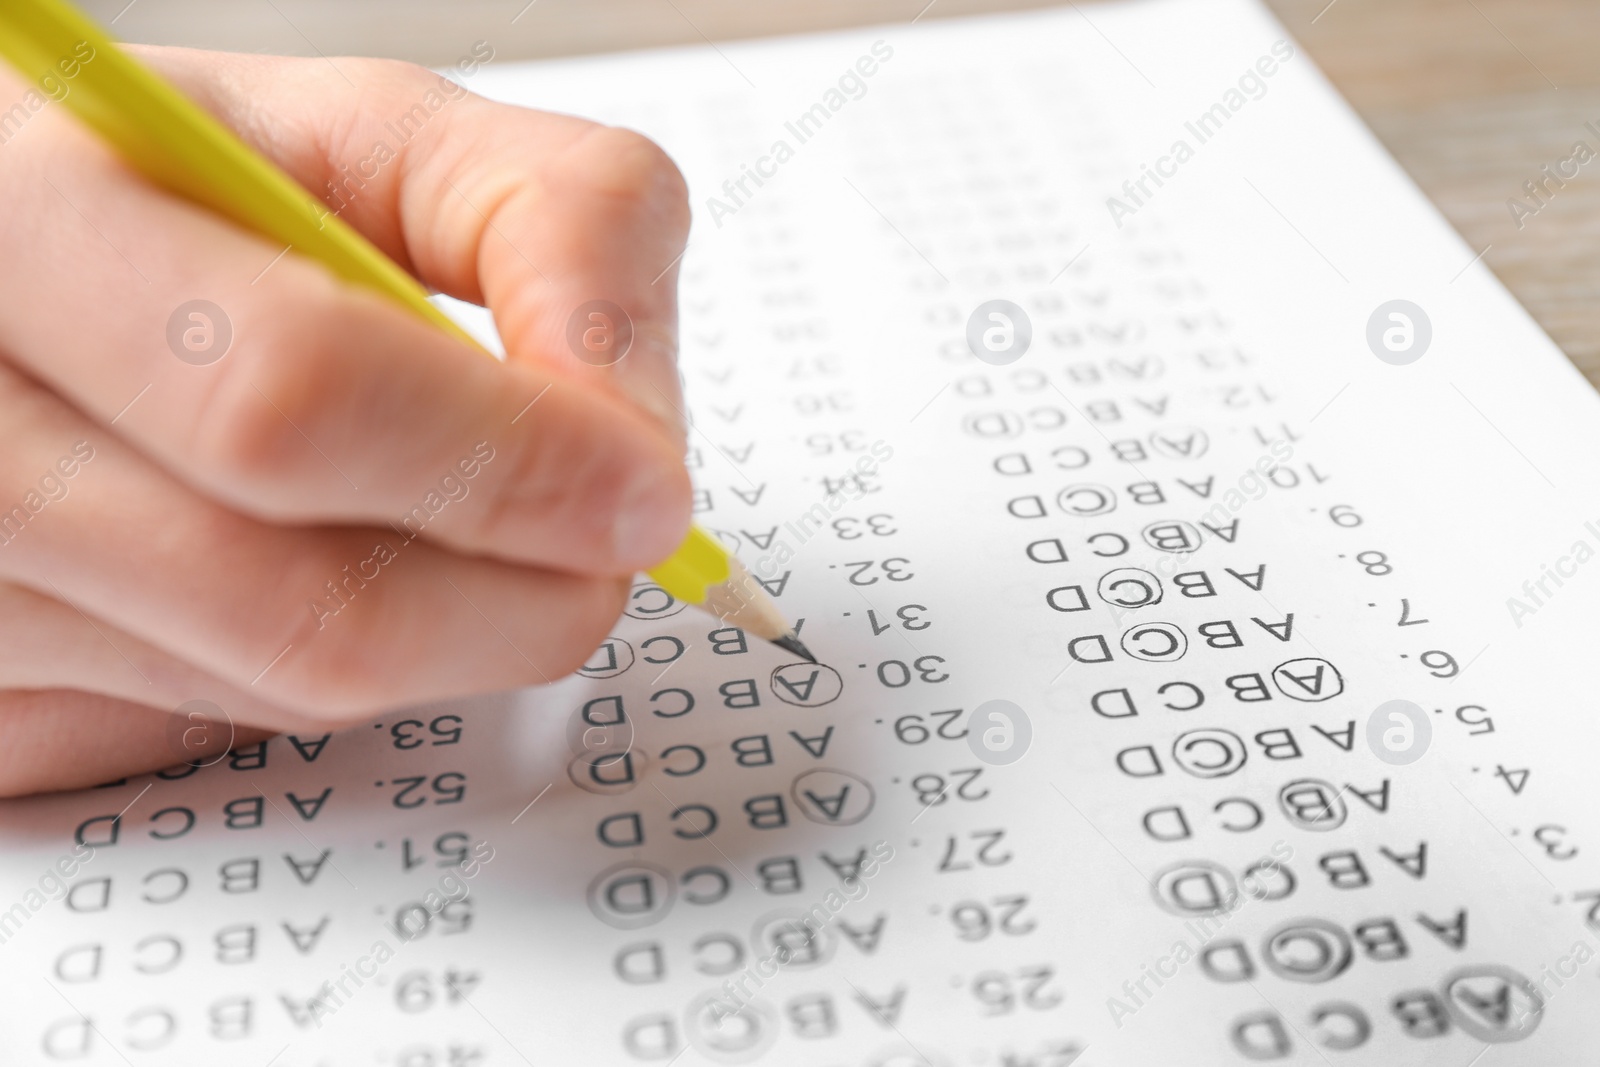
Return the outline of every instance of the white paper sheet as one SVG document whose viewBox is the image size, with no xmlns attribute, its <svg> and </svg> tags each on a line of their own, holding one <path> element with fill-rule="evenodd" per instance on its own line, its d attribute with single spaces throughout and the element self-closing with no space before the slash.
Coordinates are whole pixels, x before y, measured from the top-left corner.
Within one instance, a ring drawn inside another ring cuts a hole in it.
<svg viewBox="0 0 1600 1067">
<path fill-rule="evenodd" d="M 479 71 L 468 83 L 488 95 L 634 126 L 662 141 L 689 175 L 697 221 L 683 271 L 683 350 L 702 521 L 765 576 L 826 667 L 799 666 L 644 587 L 585 677 L 492 699 L 400 711 L 332 738 L 281 738 L 215 765 L 0 806 L 0 1058 L 7 1064 L 395 1065 L 715 1063 L 1060 1067 L 1065 1064 L 1569 1064 L 1593 1055 L 1599 934 L 1592 663 L 1600 585 L 1596 397 L 1329 88 L 1283 27 L 1244 1 L 1139 2 Z M 1021 354 L 1004 321 L 973 314 L 994 299 L 1022 308 L 1032 339 Z"/>
</svg>

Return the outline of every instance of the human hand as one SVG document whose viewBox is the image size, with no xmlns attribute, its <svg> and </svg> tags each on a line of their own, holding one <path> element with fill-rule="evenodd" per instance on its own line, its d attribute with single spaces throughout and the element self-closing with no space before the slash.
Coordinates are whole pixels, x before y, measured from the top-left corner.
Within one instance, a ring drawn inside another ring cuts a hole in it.
<svg viewBox="0 0 1600 1067">
<path fill-rule="evenodd" d="M 159 190 L 135 175 L 58 106 L 7 72 L 0 75 L 0 293 L 0 418 L 9 438 L 0 477 L 0 794 L 78 787 L 208 754 L 179 743 L 172 710 L 196 699 L 222 708 L 244 743 L 284 730 L 324 732 L 391 706 L 550 681 L 579 667 L 618 616 L 632 574 L 669 556 L 688 530 L 690 506 L 676 364 L 676 267 L 688 230 L 684 181 L 666 156 L 642 136 L 572 118 L 489 103 L 428 71 L 389 61 L 294 59 L 141 48 L 139 53 L 431 288 L 491 308 L 509 356 L 500 364 L 379 297 L 340 283 L 320 267 Z M 569 318 L 592 300 L 612 301 L 632 317 L 632 349 L 612 367 L 588 366 L 568 344 Z"/>
</svg>

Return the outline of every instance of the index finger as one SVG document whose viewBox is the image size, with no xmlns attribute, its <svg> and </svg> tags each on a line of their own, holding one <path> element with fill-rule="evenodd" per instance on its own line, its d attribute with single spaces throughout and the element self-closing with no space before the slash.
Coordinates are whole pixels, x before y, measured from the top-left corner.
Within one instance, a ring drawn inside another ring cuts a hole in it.
<svg viewBox="0 0 1600 1067">
<path fill-rule="evenodd" d="M 490 103 L 438 74 L 403 63 L 366 59 L 318 60 L 229 56 L 227 78 L 216 78 L 216 56 L 179 49 L 149 49 L 148 59 L 420 279 L 439 291 L 490 308 L 511 360 L 547 360 L 578 374 L 603 381 L 655 417 L 682 446 L 686 430 L 677 365 L 677 273 L 690 226 L 686 184 L 663 149 L 637 133 L 567 116 Z"/>
<path fill-rule="evenodd" d="M 0 162 L 0 187 L 20 213 L 0 263 L 0 280 L 12 298 L 0 310 L 0 344 L 8 356 L 208 494 L 252 515 L 281 522 L 401 522 L 419 503 L 451 497 L 485 441 L 505 456 L 473 485 L 473 502 L 445 509 L 431 502 L 416 525 L 433 541 L 506 559 L 608 575 L 656 564 L 676 546 L 689 522 L 687 480 L 670 438 L 608 391 L 535 359 L 501 365 L 371 294 L 335 283 L 326 272 L 137 180 L 59 113 L 40 114 Z M 233 346 L 226 359 L 190 366 L 173 345 L 173 317 L 199 294 L 220 300 L 232 318 Z M 209 55 L 215 77 L 227 80 L 232 59 Z M 294 143 L 301 134 L 292 123 L 278 134 Z"/>
</svg>

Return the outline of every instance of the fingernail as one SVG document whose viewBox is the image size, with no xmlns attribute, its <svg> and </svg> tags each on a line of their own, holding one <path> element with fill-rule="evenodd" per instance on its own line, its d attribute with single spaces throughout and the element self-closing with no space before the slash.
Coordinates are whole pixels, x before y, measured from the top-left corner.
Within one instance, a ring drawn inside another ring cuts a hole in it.
<svg viewBox="0 0 1600 1067">
<path fill-rule="evenodd" d="M 690 517 L 690 501 L 682 486 L 681 480 L 659 470 L 641 470 L 623 493 L 614 527 L 614 549 L 618 559 L 644 568 L 660 563 L 674 552 L 687 533 Z"/>
</svg>

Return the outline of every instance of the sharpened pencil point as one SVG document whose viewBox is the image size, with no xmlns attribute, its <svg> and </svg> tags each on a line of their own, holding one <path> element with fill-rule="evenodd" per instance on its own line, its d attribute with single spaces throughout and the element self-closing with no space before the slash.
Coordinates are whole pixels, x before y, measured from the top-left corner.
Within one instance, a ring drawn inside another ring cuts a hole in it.
<svg viewBox="0 0 1600 1067">
<path fill-rule="evenodd" d="M 773 644 L 813 664 L 818 662 L 816 658 L 802 642 L 794 634 L 788 634 L 771 640 Z"/>
<path fill-rule="evenodd" d="M 794 625 L 787 621 L 764 586 L 752 576 L 735 556 L 728 558 L 728 577 L 725 582 L 708 588 L 702 608 L 728 626 L 734 626 L 755 637 L 760 637 L 813 664 L 818 662 L 797 636 Z"/>
</svg>

